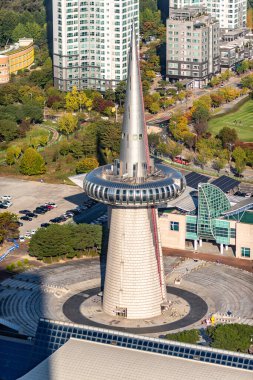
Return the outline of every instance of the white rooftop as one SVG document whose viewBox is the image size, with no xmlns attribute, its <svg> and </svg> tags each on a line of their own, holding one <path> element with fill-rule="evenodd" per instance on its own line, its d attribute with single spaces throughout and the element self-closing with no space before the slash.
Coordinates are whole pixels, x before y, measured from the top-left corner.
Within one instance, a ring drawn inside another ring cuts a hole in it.
<svg viewBox="0 0 253 380">
<path fill-rule="evenodd" d="M 121 347 L 82 340 L 71 339 L 48 358 L 41 363 L 27 374 L 18 380 L 108 380 L 215 380 L 252 380 L 252 372 L 213 364 L 173 357 Z"/>
<path fill-rule="evenodd" d="M 83 182 L 86 175 L 86 172 L 85 174 L 81 174 L 69 177 L 70 180 L 79 187 L 83 189 Z"/>
</svg>

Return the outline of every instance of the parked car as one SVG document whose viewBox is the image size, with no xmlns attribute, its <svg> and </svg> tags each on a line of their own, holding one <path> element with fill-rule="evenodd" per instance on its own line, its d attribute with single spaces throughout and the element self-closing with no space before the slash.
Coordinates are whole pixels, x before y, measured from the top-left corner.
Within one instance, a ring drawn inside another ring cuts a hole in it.
<svg viewBox="0 0 253 380">
<path fill-rule="evenodd" d="M 64 215 L 63 213 L 64 218 L 68 219 L 72 217 L 69 213 L 65 213 Z"/>
<path fill-rule="evenodd" d="M 19 227 L 24 225 L 23 224 L 23 223 L 19 221 L 16 222 Z"/>
<path fill-rule="evenodd" d="M 57 204 L 53 202 L 48 202 L 44 204 L 46 205 L 44 206 L 52 206 L 54 208 L 58 207 L 57 206 Z"/>
<path fill-rule="evenodd" d="M 0 203 L 0 209 L 6 209 L 9 207 L 5 205 L 6 204 Z"/>
<path fill-rule="evenodd" d="M 20 220 L 31 221 L 32 221 L 32 218 L 26 215 L 24 217 L 23 215 L 20 219 Z"/>
<path fill-rule="evenodd" d="M 26 210 L 21 210 L 20 209 L 19 214 L 26 214 L 31 212 L 32 211 L 28 210 L 24 209 Z"/>
<path fill-rule="evenodd" d="M 35 208 L 37 209 L 33 210 L 33 213 L 40 214 L 44 214 L 48 211 L 40 208 Z"/>
<path fill-rule="evenodd" d="M 82 211 L 75 209 L 71 210 L 66 211 L 69 212 L 70 212 L 74 214 L 75 215 L 81 214 L 79 213 Z"/>
<path fill-rule="evenodd" d="M 44 228 L 48 228 L 46 227 L 50 226 L 50 223 L 42 223 L 40 226 L 40 227 Z"/>
<path fill-rule="evenodd" d="M 0 199 L 9 201 L 13 198 L 9 195 L 4 195 L 0 197 L 2 198 Z"/>
<path fill-rule="evenodd" d="M 54 218 L 50 220 L 49 221 L 49 222 L 54 223 L 60 223 L 62 221 L 60 217 L 55 217 L 57 218 Z"/>
<path fill-rule="evenodd" d="M 37 214 L 30 212 L 26 214 L 28 216 L 32 218 L 36 218 L 39 216 Z"/>
<path fill-rule="evenodd" d="M 3 201 L 2 204 L 4 204 L 8 209 L 11 205 L 12 206 L 13 203 L 9 201 Z"/>
<path fill-rule="evenodd" d="M 37 229 L 32 229 L 31 231 L 31 235 L 34 235 L 36 233 Z"/>
<path fill-rule="evenodd" d="M 75 215 L 73 211 L 66 211 L 65 215 L 70 215 L 68 216 L 73 217 Z"/>
<path fill-rule="evenodd" d="M 54 209 L 54 206 L 50 205 L 46 205 L 45 207 L 47 210 L 51 210 Z"/>
<path fill-rule="evenodd" d="M 20 236 L 19 239 L 20 242 L 25 242 L 25 237 L 24 236 Z"/>
</svg>

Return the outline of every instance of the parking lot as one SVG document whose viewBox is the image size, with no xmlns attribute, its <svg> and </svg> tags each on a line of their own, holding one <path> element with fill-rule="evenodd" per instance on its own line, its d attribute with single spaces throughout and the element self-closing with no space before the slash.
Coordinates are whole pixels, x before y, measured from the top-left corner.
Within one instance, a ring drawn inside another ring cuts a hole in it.
<svg viewBox="0 0 253 380">
<path fill-rule="evenodd" d="M 30 210 L 31 212 L 37 207 L 46 203 L 47 202 L 53 202 L 58 206 L 43 214 L 39 214 L 36 218 L 32 218 L 32 221 L 20 221 L 24 224 L 20 228 L 20 235 L 24 235 L 27 231 L 31 231 L 33 229 L 37 229 L 43 223 L 49 222 L 49 220 L 64 214 L 67 210 L 76 208 L 78 205 L 82 205 L 88 199 L 79 187 L 66 185 L 50 184 L 32 181 L 26 181 L 12 178 L 0 177 L 0 197 L 4 195 L 9 195 L 12 197 L 11 202 L 14 204 L 8 208 L 7 211 L 15 213 L 20 217 L 24 214 L 19 214 L 19 210 Z M 0 212 L 3 212 L 7 210 L 1 209 Z"/>
</svg>

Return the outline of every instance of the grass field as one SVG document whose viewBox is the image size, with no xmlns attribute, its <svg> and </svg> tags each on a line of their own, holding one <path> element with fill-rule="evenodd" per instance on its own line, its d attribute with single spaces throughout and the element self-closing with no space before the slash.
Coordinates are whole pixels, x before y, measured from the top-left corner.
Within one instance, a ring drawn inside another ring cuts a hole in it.
<svg viewBox="0 0 253 380">
<path fill-rule="evenodd" d="M 241 141 L 248 142 L 253 142 L 253 100 L 249 100 L 243 104 L 238 110 L 216 118 L 211 119 L 209 122 L 209 131 L 215 136 L 221 128 L 226 127 L 235 128 Z"/>
</svg>

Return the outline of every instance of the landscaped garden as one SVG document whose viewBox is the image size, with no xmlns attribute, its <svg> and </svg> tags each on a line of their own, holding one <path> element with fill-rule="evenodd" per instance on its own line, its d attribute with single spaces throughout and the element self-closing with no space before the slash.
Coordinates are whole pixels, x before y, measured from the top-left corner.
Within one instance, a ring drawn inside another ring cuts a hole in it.
<svg viewBox="0 0 253 380">
<path fill-rule="evenodd" d="M 218 134 L 221 129 L 225 127 L 234 128 L 237 132 L 238 136 L 241 141 L 248 142 L 253 142 L 253 99 L 246 101 L 238 110 L 229 113 L 222 116 L 213 118 L 209 122 L 209 131 L 214 135 Z"/>
</svg>

